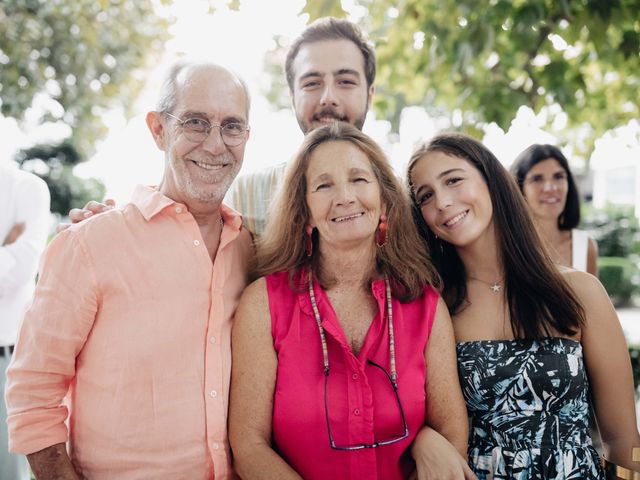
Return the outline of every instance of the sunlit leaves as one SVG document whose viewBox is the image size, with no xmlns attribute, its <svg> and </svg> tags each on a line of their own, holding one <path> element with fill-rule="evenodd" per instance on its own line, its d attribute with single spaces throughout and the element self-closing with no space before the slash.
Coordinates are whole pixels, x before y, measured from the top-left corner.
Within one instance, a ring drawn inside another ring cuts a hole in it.
<svg viewBox="0 0 640 480">
<path fill-rule="evenodd" d="M 154 14 L 153 5 L 164 1 L 144 0 L 97 1 L 87 0 L 4 0 L 0 5 L 0 93 L 2 115 L 22 119 L 36 94 L 45 93 L 61 107 L 61 112 L 45 111 L 41 113 L 43 121 L 52 118 L 65 121 L 73 130 L 72 141 L 85 156 L 93 151 L 96 142 L 105 132 L 101 119 L 102 112 L 115 105 L 130 105 L 142 86 L 143 76 L 136 71 L 154 60 L 154 54 L 160 51 L 167 36 L 167 21 Z"/>
<path fill-rule="evenodd" d="M 370 14 L 360 21 L 376 45 L 378 63 L 377 92 L 374 107 L 380 116 L 390 119 L 397 129 L 401 109 L 408 105 L 421 105 L 434 112 L 460 110 L 464 129 L 478 128 L 478 124 L 494 122 L 507 130 L 520 105 L 529 105 L 535 112 L 557 103 L 568 116 L 567 130 L 586 124 L 591 126 L 593 138 L 640 115 L 638 96 L 640 89 L 640 0 L 491 0 L 479 3 L 471 0 L 354 0 L 355 4 L 367 7 Z M 344 17 L 341 0 L 308 1 L 304 11 L 313 19 L 331 12 Z"/>
</svg>

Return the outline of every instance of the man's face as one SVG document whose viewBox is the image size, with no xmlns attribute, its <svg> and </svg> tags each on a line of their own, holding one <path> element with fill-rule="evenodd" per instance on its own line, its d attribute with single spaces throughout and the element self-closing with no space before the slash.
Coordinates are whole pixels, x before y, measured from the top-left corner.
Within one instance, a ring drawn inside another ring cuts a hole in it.
<svg viewBox="0 0 640 480">
<path fill-rule="evenodd" d="M 358 128 L 362 129 L 374 89 L 373 85 L 368 89 L 364 71 L 364 57 L 354 43 L 345 39 L 327 40 L 304 44 L 293 61 L 294 83 L 293 90 L 293 104 L 297 120 L 303 132 L 306 133 L 324 124 L 338 120 L 350 123 Z"/>
<path fill-rule="evenodd" d="M 151 112 L 148 117 L 148 122 L 158 145 L 165 153 L 166 164 L 164 176 L 160 189 L 163 194 L 176 201 L 188 205 L 193 202 L 220 204 L 242 164 L 246 141 L 230 148 L 223 142 L 220 128 L 214 127 L 203 141 L 195 142 L 187 138 L 179 120 L 158 112 Z M 178 75 L 178 91 L 175 108 L 169 113 L 182 120 L 195 119 L 207 120 L 211 125 L 225 125 L 229 123 L 238 123 L 247 124 L 247 101 L 244 90 L 238 80 L 227 71 L 219 67 L 209 66 L 196 66 L 187 68 Z"/>
</svg>

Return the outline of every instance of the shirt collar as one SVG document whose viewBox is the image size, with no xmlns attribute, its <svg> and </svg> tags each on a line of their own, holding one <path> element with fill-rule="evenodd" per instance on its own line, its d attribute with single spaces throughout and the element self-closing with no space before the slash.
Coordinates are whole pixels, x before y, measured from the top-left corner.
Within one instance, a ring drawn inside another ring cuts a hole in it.
<svg viewBox="0 0 640 480">
<path fill-rule="evenodd" d="M 160 193 L 157 186 L 138 185 L 135 189 L 132 198 L 132 202 L 142 214 L 144 218 L 148 221 L 165 208 L 170 205 L 177 203 Z"/>
<path fill-rule="evenodd" d="M 168 206 L 178 203 L 167 197 L 159 191 L 157 186 L 138 185 L 135 189 L 131 201 L 138 209 L 146 220 L 149 221 Z M 241 214 L 226 205 L 222 204 L 220 209 L 221 215 L 225 225 L 236 231 L 242 230 L 242 218 Z"/>
</svg>

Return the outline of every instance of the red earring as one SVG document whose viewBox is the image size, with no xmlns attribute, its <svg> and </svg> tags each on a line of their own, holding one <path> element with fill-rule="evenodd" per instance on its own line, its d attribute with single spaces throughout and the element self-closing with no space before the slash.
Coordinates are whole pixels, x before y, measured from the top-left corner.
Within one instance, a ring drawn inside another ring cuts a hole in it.
<svg viewBox="0 0 640 480">
<path fill-rule="evenodd" d="M 313 227 L 309 226 L 306 227 L 307 240 L 307 244 L 306 249 L 307 257 L 311 258 L 313 251 L 313 238 L 312 240 Z"/>
<path fill-rule="evenodd" d="M 375 236 L 376 245 L 381 248 L 386 244 L 387 224 L 387 217 L 383 214 L 380 218 L 380 222 L 377 230 Z"/>
</svg>

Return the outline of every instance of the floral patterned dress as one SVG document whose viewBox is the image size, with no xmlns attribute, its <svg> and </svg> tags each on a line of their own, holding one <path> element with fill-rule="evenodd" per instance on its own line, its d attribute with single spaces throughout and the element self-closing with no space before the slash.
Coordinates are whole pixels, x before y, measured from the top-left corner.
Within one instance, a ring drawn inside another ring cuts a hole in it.
<svg viewBox="0 0 640 480">
<path fill-rule="evenodd" d="M 562 338 L 544 338 L 539 340 L 528 339 L 462 342 L 457 344 L 459 374 L 470 419 L 469 463 L 480 480 L 501 479 L 605 479 L 598 454 L 592 445 L 588 427 L 588 381 L 584 367 L 580 342 Z"/>
</svg>

